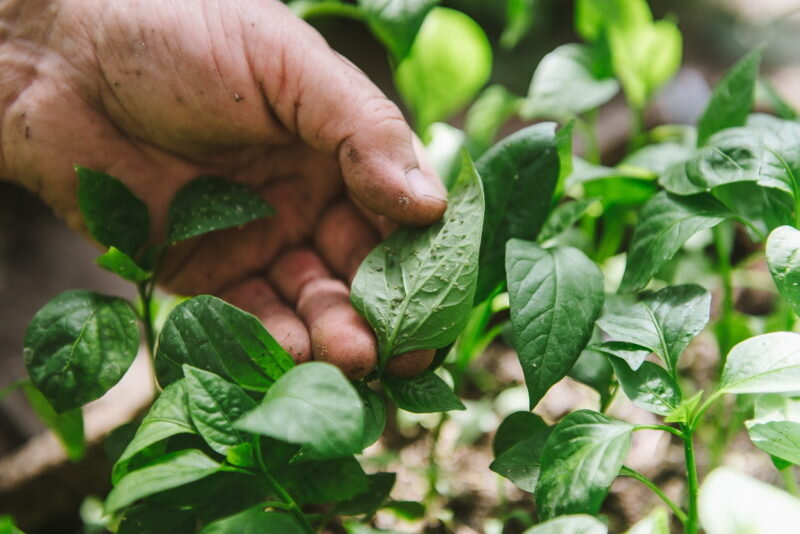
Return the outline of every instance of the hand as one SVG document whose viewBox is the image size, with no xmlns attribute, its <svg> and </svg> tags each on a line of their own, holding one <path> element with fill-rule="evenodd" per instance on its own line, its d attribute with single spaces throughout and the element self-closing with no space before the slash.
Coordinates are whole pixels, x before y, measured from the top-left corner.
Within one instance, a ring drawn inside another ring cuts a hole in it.
<svg viewBox="0 0 800 534">
<path fill-rule="evenodd" d="M 365 376 L 377 362 L 375 335 L 350 305 L 347 285 L 364 257 L 395 224 L 426 225 L 439 219 L 446 208 L 445 191 L 400 111 L 356 67 L 330 49 L 322 37 L 276 0 L 145 0 L 122 2 L 95 0 L 0 0 L 0 175 L 16 181 L 40 195 L 71 227 L 85 232 L 76 203 L 74 163 L 104 171 L 121 179 L 150 207 L 154 241 L 163 236 L 167 206 L 178 187 L 204 173 L 225 176 L 253 187 L 278 211 L 272 218 L 201 237 L 177 247 L 164 264 L 161 281 L 165 287 L 183 294 L 214 293 L 259 316 L 275 338 L 301 362 L 313 357 L 337 364 L 352 378 Z M 431 360 L 433 351 L 420 351 L 390 360 L 390 370 L 405 376 L 421 372 Z"/>
</svg>

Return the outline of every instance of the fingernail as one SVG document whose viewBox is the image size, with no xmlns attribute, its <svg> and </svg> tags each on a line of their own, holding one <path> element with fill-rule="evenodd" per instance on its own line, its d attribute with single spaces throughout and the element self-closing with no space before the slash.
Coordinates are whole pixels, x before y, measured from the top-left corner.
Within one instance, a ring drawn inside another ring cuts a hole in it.
<svg viewBox="0 0 800 534">
<path fill-rule="evenodd" d="M 414 168 L 407 171 L 406 176 L 408 182 L 415 195 L 419 197 L 423 197 L 443 203 L 446 203 L 446 190 L 444 186 L 438 179 L 434 180 L 427 179 L 419 168 Z"/>
</svg>

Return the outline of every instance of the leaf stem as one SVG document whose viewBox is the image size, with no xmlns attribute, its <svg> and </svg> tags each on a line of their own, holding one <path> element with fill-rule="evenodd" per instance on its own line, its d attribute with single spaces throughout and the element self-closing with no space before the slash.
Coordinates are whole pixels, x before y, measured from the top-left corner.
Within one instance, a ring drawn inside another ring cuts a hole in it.
<svg viewBox="0 0 800 534">
<path fill-rule="evenodd" d="M 619 383 L 615 378 L 609 388 L 609 392 L 606 398 L 601 401 L 600 412 L 606 414 L 608 410 L 613 402 L 619 389 Z"/>
<path fill-rule="evenodd" d="M 32 383 L 29 378 L 24 378 L 15 381 L 8 385 L 0 389 L 0 402 L 8 395 L 17 389 L 19 389 L 28 385 Z"/>
<path fill-rule="evenodd" d="M 693 439 L 692 430 L 684 426 L 683 428 L 684 436 L 684 449 L 687 473 L 688 495 L 688 516 L 685 529 L 685 534 L 697 534 L 699 530 L 698 505 L 698 477 Z"/>
<path fill-rule="evenodd" d="M 145 282 L 141 282 L 136 285 L 142 305 L 142 318 L 147 346 L 152 362 L 155 355 L 155 334 L 153 326 L 153 321 L 151 303 L 152 291 L 148 289 L 148 284 Z"/>
<path fill-rule="evenodd" d="M 687 514 L 673 501 L 652 481 L 642 474 L 625 466 L 623 466 L 620 471 L 620 475 L 632 478 L 638 481 L 647 487 L 663 501 L 671 510 L 681 523 L 686 524 L 688 519 Z"/>
<path fill-rule="evenodd" d="M 255 448 L 255 455 L 257 463 L 263 477 L 279 499 L 286 504 L 286 508 L 295 518 L 299 524 L 307 534 L 315 534 L 315 531 L 308 519 L 292 497 L 275 478 L 272 477 L 263 459 L 261 448 L 261 443 L 259 438 Z"/>
<path fill-rule="evenodd" d="M 784 469 L 780 470 L 784 483 L 785 489 L 791 494 L 796 497 L 800 497 L 800 490 L 797 483 L 796 479 L 794 475 L 793 467 L 794 466 L 790 465 Z"/>
<path fill-rule="evenodd" d="M 668 432 L 673 434 L 677 436 L 682 439 L 685 439 L 685 433 L 678 429 L 667 425 L 651 424 L 649 425 L 636 425 L 633 431 L 646 430 L 658 430 Z"/>
</svg>

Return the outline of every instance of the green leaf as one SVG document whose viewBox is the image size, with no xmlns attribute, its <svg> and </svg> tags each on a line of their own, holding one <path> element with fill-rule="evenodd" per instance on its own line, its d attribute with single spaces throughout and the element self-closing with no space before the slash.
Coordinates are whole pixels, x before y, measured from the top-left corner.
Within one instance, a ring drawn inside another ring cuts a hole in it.
<svg viewBox="0 0 800 534">
<path fill-rule="evenodd" d="M 772 231 L 766 243 L 766 257 L 770 272 L 777 288 L 782 297 L 792 306 L 796 313 L 800 313 L 800 231 L 789 226 L 782 226 Z"/>
<path fill-rule="evenodd" d="M 246 186 L 223 178 L 211 176 L 204 176 L 193 180 L 179 189 L 170 203 L 167 224 L 167 242 L 174 243 L 214 231 L 243 225 L 254 220 L 274 214 L 274 209 L 265 202 L 260 195 Z"/>
<path fill-rule="evenodd" d="M 535 489 L 539 474 L 541 458 L 545 443 L 552 430 L 541 418 L 528 412 L 516 412 L 507 417 L 498 429 L 494 445 L 496 453 L 496 458 L 489 466 L 491 470 L 508 479 L 521 489 L 532 493 Z"/>
<path fill-rule="evenodd" d="M 711 303 L 711 295 L 706 289 L 694 284 L 670 286 L 657 292 L 644 294 L 639 302 L 632 302 L 628 298 L 608 298 L 604 312 L 598 321 L 598 326 L 609 335 L 612 340 L 633 344 L 658 354 L 671 371 L 675 371 L 680 356 L 690 342 L 705 326 L 709 319 Z M 639 367 L 631 365 L 633 371 Z M 630 362 L 630 358 L 622 358 Z"/>
<path fill-rule="evenodd" d="M 25 363 L 33 383 L 45 396 L 57 412 L 64 412 L 81 406 L 100 397 L 121 379 L 134 360 L 139 348 L 139 333 L 136 316 L 130 305 L 122 299 L 82 290 L 71 290 L 60 294 L 38 311 L 29 324 L 25 335 L 24 350 Z"/>
<path fill-rule="evenodd" d="M 800 465 L 800 400 L 778 395 L 764 395 L 757 398 L 755 407 L 756 415 L 755 419 L 746 422 L 747 429 L 751 440 L 756 447 L 779 459 Z"/>
<path fill-rule="evenodd" d="M 613 377 L 613 369 L 607 358 L 602 353 L 588 349 L 582 351 L 579 357 L 568 374 L 569 377 L 593 388 L 600 394 L 601 402 L 605 402 L 608 398 L 609 392 Z"/>
<path fill-rule="evenodd" d="M 436 122 L 431 125 L 428 130 L 429 140 L 426 145 L 425 150 L 434 169 L 442 179 L 443 183 L 448 190 L 452 188 L 459 175 L 461 160 L 461 153 L 466 141 L 466 134 L 461 130 L 446 123 Z"/>
<path fill-rule="evenodd" d="M 344 456 L 361 451 L 364 439 L 364 406 L 357 392 L 337 367 L 321 362 L 310 362 L 289 371 L 270 388 L 260 405 L 237 422 L 234 427 L 249 432 L 268 436 L 291 443 L 306 445 L 312 450 L 316 458 L 332 458 Z"/>
<path fill-rule="evenodd" d="M 697 124 L 698 135 L 697 144 L 702 147 L 714 133 L 724 129 L 743 125 L 753 106 L 756 85 L 762 52 L 762 48 L 757 47 L 736 63 L 716 86 L 708 104 Z"/>
<path fill-rule="evenodd" d="M 147 466 L 128 474 L 120 480 L 108 496 L 105 505 L 106 513 L 113 513 L 131 504 L 144 497 L 202 479 L 221 470 L 222 466 L 198 450 L 182 450 L 164 456 Z"/>
<path fill-rule="evenodd" d="M 701 230 L 712 228 L 727 218 L 729 214 L 719 202 L 707 195 L 697 195 L 689 197 L 676 197 L 661 191 L 644 206 L 640 215 L 640 220 L 635 229 L 628 253 L 626 268 L 620 287 L 620 292 L 631 292 L 643 288 L 657 272 L 672 258 L 688 239 Z"/>
<path fill-rule="evenodd" d="M 608 25 L 615 24 L 627 27 L 644 26 L 653 19 L 646 0 L 577 0 L 575 10 L 575 28 L 578 34 L 588 41 L 593 42 L 603 37 Z"/>
<path fill-rule="evenodd" d="M 395 473 L 375 473 L 377 474 L 367 475 L 369 487 L 367 491 L 337 505 L 336 512 L 339 515 L 356 515 L 365 514 L 369 516 L 382 506 L 386 502 L 395 483 L 396 477 Z"/>
<path fill-rule="evenodd" d="M 201 530 L 199 534 L 229 534 L 233 533 L 242 534 L 276 533 L 285 534 L 301 534 L 305 532 L 290 515 L 274 512 L 264 512 L 264 505 L 260 504 L 237 514 L 214 522 L 207 525 Z"/>
<path fill-rule="evenodd" d="M 365 385 L 358 389 L 362 401 L 364 405 L 364 433 L 362 445 L 362 449 L 365 449 L 376 442 L 381 436 L 386 425 L 386 405 L 383 397 Z"/>
<path fill-rule="evenodd" d="M 185 363 L 232 380 L 244 388 L 257 391 L 265 391 L 287 371 L 295 365 L 293 359 L 272 337 L 264 328 L 259 319 L 215 297 L 204 295 L 187 300 L 174 308 L 164 325 L 159 336 L 155 362 L 156 371 L 160 383 L 165 386 L 181 378 L 183 374 L 181 366 Z"/>
<path fill-rule="evenodd" d="M 95 259 L 95 263 L 100 267 L 113 273 L 127 280 L 134 282 L 139 282 L 147 280 L 152 277 L 152 273 L 144 270 L 138 266 L 132 258 L 120 250 L 115 247 L 111 246 L 108 251 Z"/>
<path fill-rule="evenodd" d="M 439 2 L 438 0 L 358 0 L 358 5 L 365 14 L 367 23 L 370 29 L 390 51 L 396 61 L 401 61 L 407 56 L 418 33 L 427 15 Z"/>
<path fill-rule="evenodd" d="M 144 533 L 151 534 L 194 534 L 196 530 L 196 519 L 191 510 L 180 510 L 148 503 L 134 506 L 126 510 L 118 527 L 117 534 L 140 534 Z"/>
<path fill-rule="evenodd" d="M 490 296 L 503 282 L 505 275 L 504 263 L 506 242 L 512 238 L 535 240 L 548 215 L 552 197 L 558 183 L 560 164 L 554 123 L 544 123 L 531 126 L 518 131 L 500 141 L 478 160 L 477 167 L 483 182 L 486 201 L 478 280 L 475 302 L 480 303 Z"/>
<path fill-rule="evenodd" d="M 196 431 L 192 423 L 186 402 L 186 381 L 182 379 L 165 388 L 152 405 L 139 426 L 134 437 L 127 446 L 113 467 L 112 480 L 115 484 L 128 472 L 129 465 L 134 458 L 149 447 L 164 440 L 169 437 L 180 434 L 195 434 Z"/>
<path fill-rule="evenodd" d="M 648 145 L 628 155 L 620 162 L 619 166 L 626 169 L 632 167 L 645 169 L 659 175 L 663 173 L 669 168 L 677 163 L 684 162 L 694 154 L 694 150 L 686 144 L 672 141 L 667 141 Z"/>
<path fill-rule="evenodd" d="M 360 267 L 352 283 L 351 300 L 354 306 L 367 320 L 377 334 L 382 366 L 392 356 L 414 350 L 444 347 L 454 341 L 467 322 L 472 305 L 478 268 L 477 264 L 484 209 L 480 179 L 468 155 L 464 152 L 460 175 L 450 195 L 448 208 L 442 220 L 426 228 L 400 228 L 368 255 Z"/>
<path fill-rule="evenodd" d="M 535 526 L 525 530 L 523 534 L 607 534 L 608 530 L 607 526 L 597 518 L 588 515 L 576 514 L 574 515 L 567 515 L 546 521 Z"/>
<path fill-rule="evenodd" d="M 63 447 L 69 459 L 74 462 L 83 458 L 86 450 L 83 416 L 80 407 L 59 414 L 53 408 L 44 395 L 37 389 L 30 385 L 25 385 L 23 390 L 28 401 L 36 414 L 42 421 L 55 435 Z"/>
<path fill-rule="evenodd" d="M 482 155 L 493 143 L 500 128 L 511 118 L 516 114 L 522 104 L 522 99 L 508 91 L 504 86 L 497 84 L 486 87 L 469 109 L 465 118 L 464 129 L 469 139 L 470 153 L 475 157 Z"/>
<path fill-rule="evenodd" d="M 631 444 L 632 425 L 611 419 L 599 413 L 583 410 L 578 410 L 568 415 L 557 425 L 545 444 L 540 475 L 535 493 L 535 497 L 540 517 L 549 519 L 559 515 L 577 513 L 597 514 L 612 482 L 619 472 Z"/>
<path fill-rule="evenodd" d="M 632 370 L 636 371 L 653 351 L 636 344 L 616 341 L 612 341 L 602 343 L 598 345 L 590 345 L 589 349 L 596 351 L 600 353 L 624 360 Z"/>
<path fill-rule="evenodd" d="M 693 420 L 696 411 L 702 399 L 703 392 L 700 391 L 688 399 L 684 399 L 678 407 L 665 417 L 664 422 L 667 423 L 687 423 Z"/>
<path fill-rule="evenodd" d="M 147 206 L 137 197 L 119 180 L 107 174 L 75 165 L 78 181 L 78 205 L 87 228 L 94 239 L 107 247 L 114 246 L 132 258 L 147 241 L 150 233 L 150 220 Z"/>
<path fill-rule="evenodd" d="M 591 337 L 595 321 L 602 310 L 604 296 L 602 275 L 598 267 L 579 250 L 569 247 L 542 248 L 537 244 L 517 239 L 508 241 L 506 266 L 508 280 L 511 318 L 514 340 L 524 372 L 532 409 L 539 401 L 549 388 L 565 376 L 573 366 Z"/>
<path fill-rule="evenodd" d="M 543 58 L 537 67 L 531 82 L 527 98 L 521 112 L 524 118 L 550 118 L 555 120 L 564 121 L 582 113 L 592 110 L 610 101 L 619 92 L 619 84 L 609 73 L 604 71 L 603 59 L 597 50 L 585 45 L 567 44 L 558 47 Z"/>
<path fill-rule="evenodd" d="M 591 205 L 599 200 L 595 198 L 588 198 L 575 200 L 563 203 L 554 209 L 550 214 L 540 232 L 538 238 L 538 242 L 543 243 L 558 236 L 572 227 L 577 222 L 581 219 Z"/>
<path fill-rule="evenodd" d="M 763 242 L 768 234 L 773 230 L 781 226 L 794 224 L 794 218 L 793 214 L 794 202 L 791 195 L 782 190 L 760 186 L 752 182 L 739 182 L 718 186 L 713 191 L 714 196 L 718 199 L 734 214 L 741 220 L 746 221 L 750 224 L 745 227 L 751 239 L 756 242 Z"/>
<path fill-rule="evenodd" d="M 408 54 L 398 66 L 395 72 L 395 80 L 398 91 L 413 113 L 417 132 L 424 135 L 429 125 L 447 118 L 467 104 L 478 92 L 488 80 L 491 72 L 492 52 L 488 38 L 479 24 L 462 12 L 445 8 L 435 8 L 427 15 Z"/>
<path fill-rule="evenodd" d="M 637 523 L 625 533 L 628 534 L 670 534 L 669 521 L 669 517 L 667 512 L 664 508 L 658 507 L 646 517 Z"/>
<path fill-rule="evenodd" d="M 398 408 L 415 413 L 423 413 L 444 412 L 452 410 L 465 410 L 464 406 L 447 383 L 430 371 L 426 371 L 412 378 L 400 378 L 387 374 L 383 376 L 382 382 L 387 392 Z"/>
<path fill-rule="evenodd" d="M 251 441 L 251 437 L 234 428 L 234 422 L 258 406 L 241 388 L 214 374 L 184 364 L 183 369 L 186 379 L 185 383 L 188 407 L 194 427 L 212 449 L 224 456 L 229 448 Z"/>
<path fill-rule="evenodd" d="M 753 337 L 742 342 L 733 347 L 726 358 L 718 388 L 720 393 L 789 393 L 800 391 L 800 334 L 785 332 L 776 332 Z"/>
<path fill-rule="evenodd" d="M 0 518 L 0 534 L 25 534 L 15 526 L 14 522 L 12 517 L 8 515 L 2 515 Z"/>
<path fill-rule="evenodd" d="M 800 500 L 783 491 L 726 467 L 721 467 L 710 473 L 701 487 L 699 495 L 699 513 L 702 526 L 707 534 L 772 534 L 787 532 L 786 528 L 800 523 Z"/>
<path fill-rule="evenodd" d="M 610 360 L 615 372 L 624 392 L 636 406 L 653 413 L 666 416 L 671 413 L 679 406 L 682 399 L 681 391 L 672 376 L 662 367 L 654 363 L 645 361 L 636 371 L 632 371 L 628 364 L 617 358 L 611 357 Z"/>
<path fill-rule="evenodd" d="M 538 4 L 538 0 L 507 0 L 505 13 L 506 17 L 506 25 L 500 37 L 500 43 L 503 48 L 508 49 L 513 49 L 528 34 L 534 23 L 534 15 Z"/>
<path fill-rule="evenodd" d="M 276 474 L 291 495 L 303 503 L 318 503 L 345 502 L 369 491 L 369 479 L 358 462 L 354 457 L 350 456 L 331 460 L 319 461 L 310 461 L 293 464 L 281 470 Z"/>
</svg>

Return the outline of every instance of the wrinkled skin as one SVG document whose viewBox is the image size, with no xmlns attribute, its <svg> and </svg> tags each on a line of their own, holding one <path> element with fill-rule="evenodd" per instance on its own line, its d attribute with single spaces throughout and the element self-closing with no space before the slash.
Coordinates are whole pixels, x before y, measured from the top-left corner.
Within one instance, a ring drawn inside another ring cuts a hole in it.
<svg viewBox="0 0 800 534">
<path fill-rule="evenodd" d="M 347 371 L 347 358 L 361 358 L 370 369 L 375 359 L 375 340 L 365 322 L 349 307 L 347 285 L 364 256 L 395 224 L 426 225 L 439 219 L 446 208 L 445 192 L 400 112 L 356 67 L 330 49 L 322 37 L 276 0 L 133 0 L 119 3 L 99 0 L 0 0 L 0 175 L 35 192 L 74 229 L 86 233 L 76 203 L 75 163 L 119 176 L 150 208 L 154 241 L 163 236 L 167 206 L 176 189 L 200 174 L 222 175 L 254 187 L 278 212 L 275 217 L 195 239 L 178 247 L 166 260 L 161 279 L 164 287 L 183 294 L 216 293 L 259 316 L 274 335 L 300 362 L 313 357 L 334 361 Z M 365 365 L 356 365 L 350 376 L 364 376 Z"/>
</svg>

